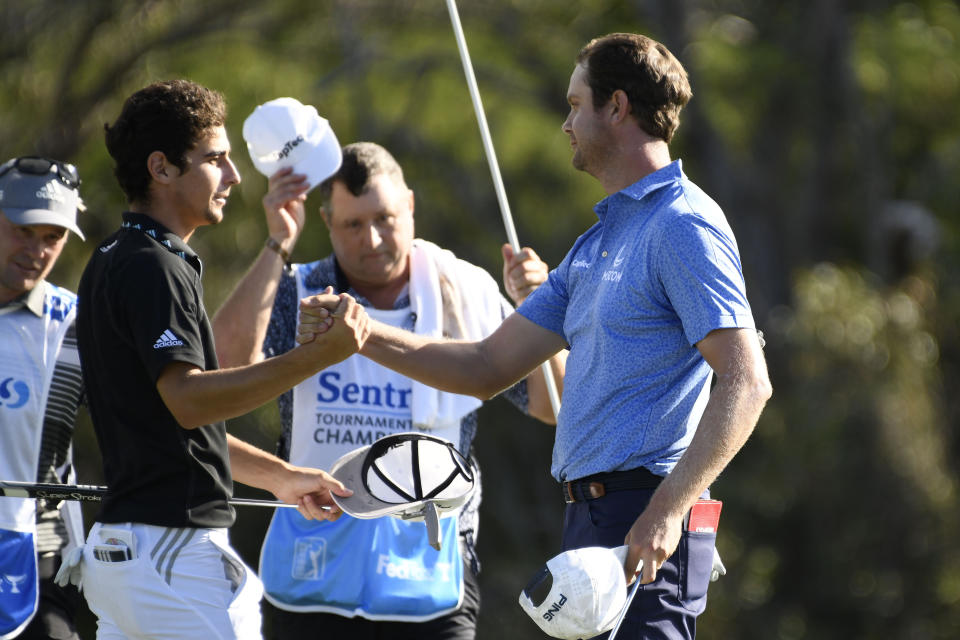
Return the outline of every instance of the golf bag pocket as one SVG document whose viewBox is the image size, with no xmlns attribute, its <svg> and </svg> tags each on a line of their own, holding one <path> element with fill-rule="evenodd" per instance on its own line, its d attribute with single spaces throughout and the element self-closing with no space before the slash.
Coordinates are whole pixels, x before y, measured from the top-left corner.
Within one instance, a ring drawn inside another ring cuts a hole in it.
<svg viewBox="0 0 960 640">
<path fill-rule="evenodd" d="M 293 510 L 276 510 L 261 552 L 260 574 L 264 582 L 267 600 L 284 610 L 332 612 L 348 616 L 360 615 L 371 619 L 416 622 L 431 619 L 455 610 L 461 603 L 463 591 L 463 562 L 458 541 L 457 517 L 440 518 L 442 542 L 439 552 L 428 545 L 425 526 L 422 522 L 410 522 L 388 517 L 363 520 L 345 516 L 333 522 L 308 521 Z"/>
<path fill-rule="evenodd" d="M 39 596 L 37 566 L 37 555 L 33 533 L 0 529 L 0 639 L 13 638 L 30 622 L 37 608 Z"/>
<path fill-rule="evenodd" d="M 679 598 L 685 608 L 693 612 L 699 613 L 705 610 L 707 591 L 713 569 L 713 562 L 716 537 L 716 533 L 683 531 L 678 551 L 680 555 L 680 563 Z"/>
</svg>

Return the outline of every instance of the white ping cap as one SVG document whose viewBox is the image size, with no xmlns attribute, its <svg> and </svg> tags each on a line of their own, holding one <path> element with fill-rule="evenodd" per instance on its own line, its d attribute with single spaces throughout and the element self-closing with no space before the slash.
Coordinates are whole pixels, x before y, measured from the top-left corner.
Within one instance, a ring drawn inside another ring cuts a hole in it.
<svg viewBox="0 0 960 640">
<path fill-rule="evenodd" d="M 305 174 L 311 190 L 339 170 L 342 160 L 341 147 L 328 121 L 319 116 L 315 107 L 303 104 L 294 98 L 282 97 L 267 102 L 257 107 L 244 123 L 243 134 L 252 162 L 258 171 L 268 177 L 283 168 L 292 167 L 295 173 Z"/>
<path fill-rule="evenodd" d="M 519 597 L 519 604 L 544 632 L 553 637 L 570 640 L 593 637 L 611 630 L 627 601 L 627 587 L 624 568 L 628 547 L 624 545 L 613 549 L 602 547 L 586 547 L 566 551 L 550 559 L 523 590 Z"/>
</svg>

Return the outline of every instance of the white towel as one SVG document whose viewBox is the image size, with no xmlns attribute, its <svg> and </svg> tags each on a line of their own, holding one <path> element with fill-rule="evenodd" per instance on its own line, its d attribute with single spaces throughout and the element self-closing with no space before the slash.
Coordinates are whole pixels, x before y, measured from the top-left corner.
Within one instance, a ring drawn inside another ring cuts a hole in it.
<svg viewBox="0 0 960 640">
<path fill-rule="evenodd" d="M 412 310 L 416 315 L 415 333 L 426 336 L 473 340 L 481 340 L 497 329 L 512 308 L 500 292 L 498 283 L 484 270 L 458 258 L 451 252 L 423 239 L 415 239 L 412 247 L 409 290 Z M 463 416 L 479 408 L 482 403 L 475 397 L 444 392 L 414 381 L 412 388 L 412 417 L 414 428 L 418 430 L 447 427 L 457 424 Z"/>
</svg>

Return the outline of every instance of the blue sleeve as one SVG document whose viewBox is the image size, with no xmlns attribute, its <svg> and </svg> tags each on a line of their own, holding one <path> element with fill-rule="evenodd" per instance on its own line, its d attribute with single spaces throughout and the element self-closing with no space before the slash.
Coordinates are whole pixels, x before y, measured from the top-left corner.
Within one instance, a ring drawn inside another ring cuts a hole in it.
<svg viewBox="0 0 960 640">
<path fill-rule="evenodd" d="M 656 261 L 657 272 L 667 298 L 680 319 L 688 342 L 693 346 L 713 330 L 723 328 L 754 328 L 754 322 L 747 298 L 740 260 L 735 241 L 725 232 L 698 216 L 689 214 L 680 216 L 671 224 L 664 227 Z"/>
<path fill-rule="evenodd" d="M 549 273 L 547 281 L 530 294 L 516 311 L 524 317 L 538 325 L 555 333 L 567 340 L 564 330 L 564 325 L 569 298 L 568 288 L 570 265 L 587 235 L 583 235 L 577 241 L 559 265 Z"/>
</svg>

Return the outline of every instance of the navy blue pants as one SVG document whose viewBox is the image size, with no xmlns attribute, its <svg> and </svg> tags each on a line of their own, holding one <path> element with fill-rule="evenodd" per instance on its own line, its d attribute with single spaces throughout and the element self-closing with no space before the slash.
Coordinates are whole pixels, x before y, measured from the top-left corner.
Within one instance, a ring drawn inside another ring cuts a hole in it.
<svg viewBox="0 0 960 640">
<path fill-rule="evenodd" d="M 708 586 L 712 567 L 716 534 L 684 531 L 676 551 L 661 567 L 653 583 L 639 586 L 629 611 L 617 635 L 616 640 L 688 640 L 695 637 L 697 616 L 705 610 Z M 637 489 L 611 492 L 597 499 L 567 504 L 564 519 L 562 542 L 563 550 L 592 546 L 614 547 L 623 545 L 627 533 L 652 496 L 654 489 Z M 609 634 L 604 634 L 596 638 L 606 639 Z"/>
</svg>

